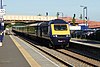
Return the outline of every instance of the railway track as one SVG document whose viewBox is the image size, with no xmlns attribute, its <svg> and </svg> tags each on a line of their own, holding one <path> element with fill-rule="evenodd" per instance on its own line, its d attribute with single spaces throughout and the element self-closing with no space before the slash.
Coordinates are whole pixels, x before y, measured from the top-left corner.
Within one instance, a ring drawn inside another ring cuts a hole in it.
<svg viewBox="0 0 100 67">
<path fill-rule="evenodd" d="M 56 50 L 56 51 L 61 53 L 65 55 L 67 55 L 71 57 L 76 59 L 77 60 L 78 60 L 83 63 L 85 63 L 91 66 L 95 66 L 93 67 L 97 66 L 100 66 L 99 63 L 100 65 L 100 61 L 95 60 L 91 58 L 89 58 L 85 56 L 83 56 L 79 54 L 73 52 L 69 50 L 66 50 L 62 49 L 60 50 Z"/>
<path fill-rule="evenodd" d="M 95 60 L 84 56 L 73 52 L 68 50 L 60 49 L 55 49 L 55 50 L 45 47 L 46 48 L 39 46 L 40 45 L 36 43 L 36 45 L 32 44 L 35 43 L 31 40 L 21 37 L 20 38 L 22 39 L 35 47 L 46 54 L 47 54 L 51 57 L 55 59 L 61 63 L 69 67 L 99 67 L 100 65 L 99 66 L 100 62 L 100 61 Z"/>
<path fill-rule="evenodd" d="M 71 49 L 68 50 L 71 51 L 75 53 L 80 54 L 89 58 L 90 58 L 100 61 L 100 49 L 98 48 L 89 46 L 83 45 L 72 43 L 71 44 Z M 78 46 L 75 46 L 76 45 Z"/>
</svg>

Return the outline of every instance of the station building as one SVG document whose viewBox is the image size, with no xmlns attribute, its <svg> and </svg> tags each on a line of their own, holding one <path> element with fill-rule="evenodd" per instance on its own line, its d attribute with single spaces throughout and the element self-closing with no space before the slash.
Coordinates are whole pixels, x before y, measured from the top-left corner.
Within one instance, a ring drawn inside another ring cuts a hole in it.
<svg viewBox="0 0 100 67">
<path fill-rule="evenodd" d="M 88 27 L 91 28 L 100 28 L 100 22 L 94 21 L 92 21 L 88 20 L 87 23 Z M 63 17 L 62 19 L 70 23 L 71 24 L 73 24 L 72 19 L 74 18 L 70 17 Z M 77 25 L 82 24 L 86 24 L 86 21 L 81 20 L 77 19 L 76 20 L 75 24 Z"/>
</svg>

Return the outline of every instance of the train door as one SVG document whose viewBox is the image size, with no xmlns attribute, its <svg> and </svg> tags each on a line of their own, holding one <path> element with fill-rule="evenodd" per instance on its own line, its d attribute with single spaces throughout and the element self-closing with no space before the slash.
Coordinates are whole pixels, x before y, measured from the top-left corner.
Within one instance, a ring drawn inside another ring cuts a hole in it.
<svg viewBox="0 0 100 67">
<path fill-rule="evenodd" d="M 38 26 L 38 37 L 42 37 L 42 30 L 40 26 Z"/>
</svg>

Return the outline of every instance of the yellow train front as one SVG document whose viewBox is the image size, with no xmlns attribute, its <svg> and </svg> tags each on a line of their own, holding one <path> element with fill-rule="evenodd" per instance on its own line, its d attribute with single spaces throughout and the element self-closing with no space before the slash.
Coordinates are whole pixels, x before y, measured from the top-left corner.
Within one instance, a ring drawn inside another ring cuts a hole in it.
<svg viewBox="0 0 100 67">
<path fill-rule="evenodd" d="M 50 27 L 50 34 L 49 32 L 50 36 L 51 42 L 54 46 L 59 46 L 68 47 L 69 46 L 70 36 L 69 24 L 63 20 L 59 19 L 55 19 L 57 20 L 54 20 L 49 23 Z"/>
</svg>

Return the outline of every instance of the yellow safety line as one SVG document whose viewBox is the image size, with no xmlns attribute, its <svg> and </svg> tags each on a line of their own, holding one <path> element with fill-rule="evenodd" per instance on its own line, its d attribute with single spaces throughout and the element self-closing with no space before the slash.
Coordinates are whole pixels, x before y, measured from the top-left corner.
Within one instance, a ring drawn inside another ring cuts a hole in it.
<svg viewBox="0 0 100 67">
<path fill-rule="evenodd" d="M 11 38 L 20 51 L 25 58 L 27 60 L 31 67 L 41 67 L 32 57 L 20 44 L 10 35 Z"/>
</svg>

